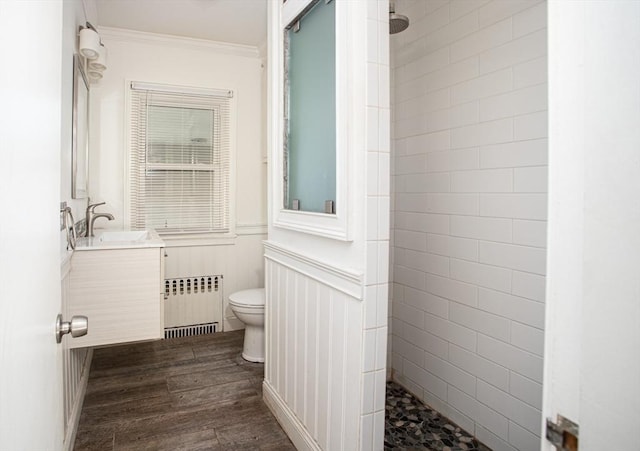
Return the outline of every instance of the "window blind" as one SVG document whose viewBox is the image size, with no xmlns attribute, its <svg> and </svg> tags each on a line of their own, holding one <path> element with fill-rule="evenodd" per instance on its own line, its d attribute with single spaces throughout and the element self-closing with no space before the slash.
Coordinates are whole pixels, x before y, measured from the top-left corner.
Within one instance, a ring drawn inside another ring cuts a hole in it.
<svg viewBox="0 0 640 451">
<path fill-rule="evenodd" d="M 163 86 L 131 84 L 130 205 L 131 226 L 137 229 L 154 228 L 162 233 L 225 232 L 229 230 L 230 111 L 231 92 L 218 90 L 209 95 L 201 90 L 172 91 Z"/>
</svg>

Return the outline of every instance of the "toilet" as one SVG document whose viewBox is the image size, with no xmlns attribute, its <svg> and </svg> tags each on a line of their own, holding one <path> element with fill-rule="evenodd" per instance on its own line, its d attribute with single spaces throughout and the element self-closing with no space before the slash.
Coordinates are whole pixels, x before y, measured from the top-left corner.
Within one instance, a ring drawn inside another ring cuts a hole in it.
<svg viewBox="0 0 640 451">
<path fill-rule="evenodd" d="M 265 289 L 262 288 L 239 291 L 234 293 L 229 296 L 229 304 L 236 317 L 245 324 L 244 346 L 242 356 L 246 360 L 252 362 L 264 362 L 265 358 L 264 343 Z"/>
</svg>

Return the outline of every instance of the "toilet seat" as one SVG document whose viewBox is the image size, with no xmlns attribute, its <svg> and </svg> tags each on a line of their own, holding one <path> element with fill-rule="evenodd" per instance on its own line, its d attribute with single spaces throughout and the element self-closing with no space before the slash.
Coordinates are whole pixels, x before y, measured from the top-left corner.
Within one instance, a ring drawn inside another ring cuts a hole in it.
<svg viewBox="0 0 640 451">
<path fill-rule="evenodd" d="M 264 308 L 265 304 L 265 288 L 258 288 L 256 289 L 250 289 L 237 292 L 234 293 L 229 296 L 229 304 L 235 305 L 243 307 L 256 308 Z"/>
</svg>

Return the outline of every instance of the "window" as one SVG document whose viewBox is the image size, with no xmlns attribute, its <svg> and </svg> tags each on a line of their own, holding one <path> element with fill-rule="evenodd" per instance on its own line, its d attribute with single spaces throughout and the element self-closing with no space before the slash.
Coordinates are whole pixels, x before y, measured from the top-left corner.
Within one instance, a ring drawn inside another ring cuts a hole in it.
<svg viewBox="0 0 640 451">
<path fill-rule="evenodd" d="M 130 151 L 129 168 L 130 174 L 130 207 L 131 227 L 137 229 L 153 228 L 162 233 L 224 233 L 229 231 L 230 113 L 231 92 L 170 87 L 133 82 L 131 86 Z"/>
</svg>

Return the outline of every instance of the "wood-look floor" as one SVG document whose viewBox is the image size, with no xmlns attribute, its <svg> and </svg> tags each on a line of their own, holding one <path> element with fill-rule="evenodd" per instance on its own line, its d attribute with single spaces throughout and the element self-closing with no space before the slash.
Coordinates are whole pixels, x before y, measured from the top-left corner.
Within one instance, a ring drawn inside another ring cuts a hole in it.
<svg viewBox="0 0 640 451">
<path fill-rule="evenodd" d="M 241 357 L 243 331 L 237 331 L 95 349 L 87 390 L 75 443 L 74 450 L 244 450 L 255 449 L 268 450 L 296 450 L 262 400 L 263 365 L 246 362 Z"/>
</svg>

